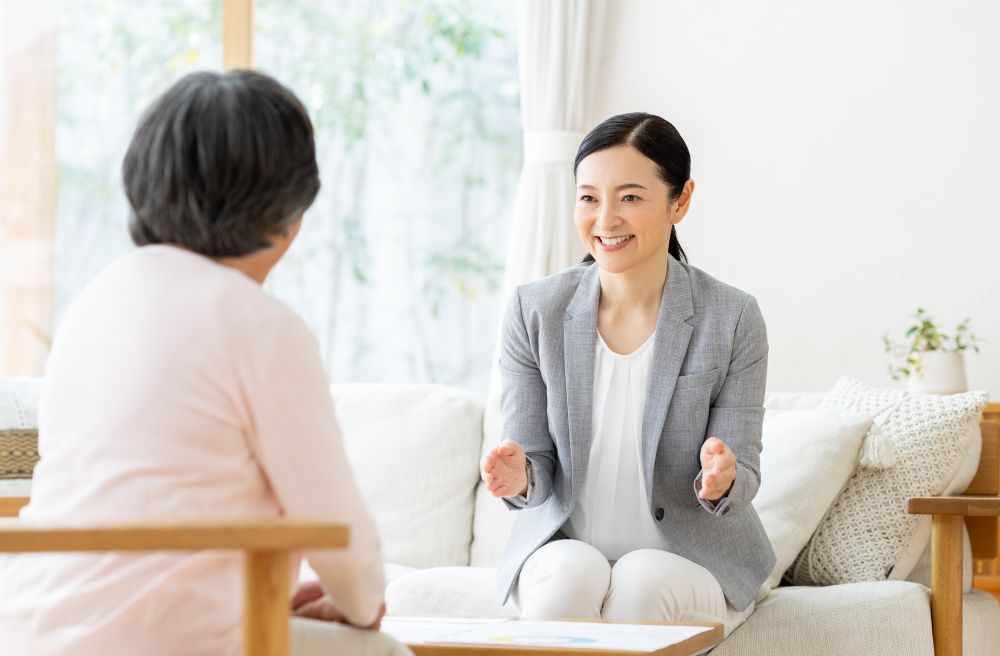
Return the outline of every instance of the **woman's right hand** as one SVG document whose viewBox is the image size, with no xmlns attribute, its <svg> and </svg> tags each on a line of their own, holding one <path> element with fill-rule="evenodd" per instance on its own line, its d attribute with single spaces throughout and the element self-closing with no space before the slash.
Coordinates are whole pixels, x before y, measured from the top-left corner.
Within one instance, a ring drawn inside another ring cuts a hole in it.
<svg viewBox="0 0 1000 656">
<path fill-rule="evenodd" d="M 526 459 L 523 447 L 517 441 L 507 439 L 503 441 L 486 455 L 481 461 L 481 476 L 487 486 L 487 490 L 495 497 L 513 497 L 527 493 L 527 482 Z"/>
</svg>

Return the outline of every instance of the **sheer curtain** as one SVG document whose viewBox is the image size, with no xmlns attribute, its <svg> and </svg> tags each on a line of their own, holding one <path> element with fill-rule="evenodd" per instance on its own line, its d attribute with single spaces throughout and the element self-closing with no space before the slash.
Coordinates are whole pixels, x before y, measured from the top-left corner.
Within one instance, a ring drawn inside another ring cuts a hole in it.
<svg viewBox="0 0 1000 656">
<path fill-rule="evenodd" d="M 503 306 L 517 285 L 556 272 L 580 260 L 585 252 L 575 233 L 572 218 L 575 186 L 572 165 L 577 148 L 587 129 L 584 119 L 592 93 L 593 73 L 600 59 L 606 0 L 520 0 L 518 10 L 518 45 L 524 161 L 516 192 L 503 288 Z M 481 488 L 478 492 L 472 552 L 473 564 L 496 563 L 504 546 L 501 538 L 513 517 Z M 486 407 L 484 451 L 499 441 L 502 431 L 499 414 L 500 379 L 495 356 Z"/>
<path fill-rule="evenodd" d="M 0 2 L 0 364 L 0 375 L 40 375 L 48 349 L 52 306 L 52 237 L 55 211 L 56 185 L 55 137 L 56 133 L 56 58 L 57 30 L 54 10 L 50 3 Z"/>
</svg>

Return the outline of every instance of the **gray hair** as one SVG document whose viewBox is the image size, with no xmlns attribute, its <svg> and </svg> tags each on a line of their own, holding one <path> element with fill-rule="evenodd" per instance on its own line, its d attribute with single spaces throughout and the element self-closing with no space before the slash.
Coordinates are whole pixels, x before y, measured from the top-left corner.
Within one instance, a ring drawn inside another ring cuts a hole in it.
<svg viewBox="0 0 1000 656">
<path fill-rule="evenodd" d="M 239 257 L 270 247 L 269 236 L 281 234 L 312 204 L 320 188 L 312 124 L 304 107 L 291 91 L 267 75 L 242 70 L 225 73 L 200 72 L 185 76 L 159 97 L 143 115 L 123 161 L 124 186 L 132 211 L 129 228 L 133 240 L 138 246 L 161 243 L 173 244 L 210 257 Z"/>
</svg>

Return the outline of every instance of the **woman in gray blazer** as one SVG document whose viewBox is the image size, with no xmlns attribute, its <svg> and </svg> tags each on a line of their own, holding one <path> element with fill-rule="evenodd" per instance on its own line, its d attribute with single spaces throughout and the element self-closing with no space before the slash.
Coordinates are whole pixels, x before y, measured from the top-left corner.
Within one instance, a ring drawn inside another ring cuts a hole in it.
<svg viewBox="0 0 1000 656">
<path fill-rule="evenodd" d="M 504 317 L 501 349 L 503 440 L 480 464 L 488 489 L 518 513 L 497 576 L 504 602 L 511 595 L 523 616 L 597 618 L 644 621 L 713 616 L 726 624 L 726 635 L 751 613 L 760 588 L 775 564 L 775 555 L 751 502 L 760 484 L 759 461 L 768 347 L 764 320 L 754 297 L 688 264 L 673 227 L 687 214 L 694 189 L 687 146 L 673 125 L 656 115 L 633 113 L 612 117 L 595 128 L 581 143 L 574 168 L 578 185 L 574 222 L 589 255 L 580 265 L 517 288 Z"/>
</svg>

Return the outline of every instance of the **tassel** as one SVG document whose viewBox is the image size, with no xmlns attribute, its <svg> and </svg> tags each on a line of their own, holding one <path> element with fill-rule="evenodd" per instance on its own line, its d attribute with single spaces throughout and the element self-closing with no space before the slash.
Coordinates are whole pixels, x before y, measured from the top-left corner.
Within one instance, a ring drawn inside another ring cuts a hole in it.
<svg viewBox="0 0 1000 656">
<path fill-rule="evenodd" d="M 863 443 L 858 462 L 861 467 L 880 470 L 889 469 L 895 465 L 895 453 L 892 445 L 879 424 L 873 424 L 868 433 Z"/>
</svg>

